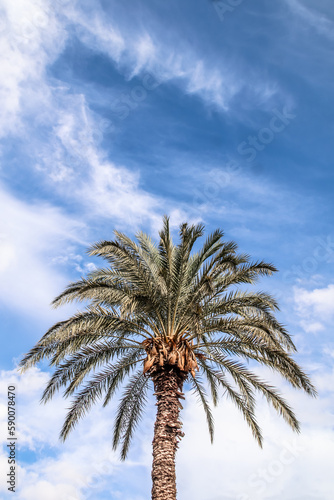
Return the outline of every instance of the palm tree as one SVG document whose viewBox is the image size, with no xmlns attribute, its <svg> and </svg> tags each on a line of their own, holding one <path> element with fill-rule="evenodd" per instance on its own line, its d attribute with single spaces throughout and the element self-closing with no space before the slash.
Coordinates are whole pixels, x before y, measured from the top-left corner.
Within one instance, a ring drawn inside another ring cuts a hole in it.
<svg viewBox="0 0 334 500">
<path fill-rule="evenodd" d="M 137 243 L 116 230 L 114 241 L 102 241 L 90 247 L 90 255 L 104 257 L 108 267 L 91 272 L 87 278 L 71 284 L 52 302 L 56 306 L 76 300 L 90 303 L 85 310 L 64 321 L 55 324 L 23 359 L 20 366 L 23 371 L 47 357 L 56 369 L 43 394 L 42 401 L 46 402 L 64 386 L 64 397 L 74 395 L 74 399 L 61 430 L 61 437 L 64 441 L 78 421 L 98 399 L 103 398 L 103 406 L 108 405 L 119 386 L 124 386 L 114 423 L 113 448 L 120 446 L 122 460 L 126 457 L 130 442 L 147 400 L 147 393 L 152 381 L 157 404 L 157 413 L 153 438 L 152 500 L 176 500 L 175 453 L 183 433 L 179 415 L 184 397 L 183 386 L 186 381 L 199 397 L 205 411 L 210 435 L 213 440 L 214 426 L 206 389 L 210 389 L 213 405 L 217 405 L 220 387 L 228 395 L 241 411 L 260 446 L 263 440 L 255 416 L 255 391 L 259 391 L 295 431 L 299 431 L 299 424 L 292 410 L 276 389 L 262 380 L 240 362 L 238 358 L 255 361 L 277 371 L 293 386 L 315 396 L 315 390 L 307 376 L 290 356 L 296 349 L 289 335 L 272 313 L 279 308 L 274 299 L 266 293 L 237 290 L 238 285 L 255 283 L 261 275 L 269 275 L 277 270 L 273 265 L 262 262 L 251 262 L 248 255 L 238 254 L 235 242 L 224 242 L 222 230 L 215 230 L 196 253 L 193 249 L 196 242 L 203 234 L 204 226 L 181 224 L 180 229 L 180 243 L 173 245 L 168 216 L 164 218 L 158 246 L 143 232 L 137 234 Z"/>
</svg>

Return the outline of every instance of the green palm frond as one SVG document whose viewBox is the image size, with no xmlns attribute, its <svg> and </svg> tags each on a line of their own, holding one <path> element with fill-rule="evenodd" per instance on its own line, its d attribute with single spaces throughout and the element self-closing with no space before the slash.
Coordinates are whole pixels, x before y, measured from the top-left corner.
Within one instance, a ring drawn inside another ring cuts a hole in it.
<svg viewBox="0 0 334 500">
<path fill-rule="evenodd" d="M 214 436 L 214 422 L 211 409 L 207 400 L 207 395 L 204 387 L 202 383 L 200 382 L 199 377 L 191 377 L 191 383 L 193 390 L 198 397 L 204 409 L 207 421 L 211 442 L 213 442 Z"/>
<path fill-rule="evenodd" d="M 147 401 L 146 394 L 148 386 L 150 380 L 144 375 L 142 370 L 138 370 L 131 378 L 124 390 L 122 398 L 119 405 L 115 421 L 113 440 L 113 448 L 116 449 L 121 442 L 121 458 L 125 460 L 133 433 L 141 418 L 145 405 Z"/>
<path fill-rule="evenodd" d="M 49 382 L 43 394 L 42 401 L 45 402 L 52 398 L 56 391 L 70 382 L 68 389 L 66 390 L 66 394 L 72 394 L 91 371 L 104 364 L 108 363 L 115 357 L 126 354 L 135 354 L 138 348 L 144 354 L 142 348 L 122 343 L 120 346 L 111 341 L 106 342 L 101 342 L 97 344 L 83 347 L 59 366 Z"/>
<path fill-rule="evenodd" d="M 109 400 L 125 378 L 131 371 L 135 369 L 136 364 L 142 360 L 138 356 L 138 352 L 135 352 L 122 358 L 116 363 L 112 365 L 108 365 L 91 379 L 79 392 L 76 396 L 70 408 L 61 431 L 60 436 L 64 441 L 71 430 L 75 427 L 77 423 L 88 411 L 94 403 L 101 399 L 104 393 L 106 393 L 104 404 Z M 69 391 L 65 396 L 72 392 Z"/>
<path fill-rule="evenodd" d="M 200 360 L 199 361 L 199 365 L 202 369 L 202 371 L 204 374 L 207 380 L 210 390 L 212 399 L 214 406 L 217 406 L 219 400 L 218 391 L 218 385 L 217 380 L 208 364 L 202 359 Z"/>
<path fill-rule="evenodd" d="M 144 233 L 139 231 L 134 241 L 122 232 L 115 231 L 113 240 L 100 241 L 89 248 L 89 254 L 104 259 L 105 267 L 90 272 L 87 277 L 70 284 L 52 303 L 56 307 L 68 303 L 89 304 L 67 320 L 55 323 L 19 363 L 22 371 L 46 359 L 55 370 L 42 396 L 42 401 L 47 402 L 61 389 L 65 396 L 74 398 L 60 435 L 64 439 L 97 400 L 106 407 L 119 389 L 123 388 L 115 421 L 113 445 L 121 447 L 121 456 L 125 458 L 135 429 L 141 417 L 150 379 L 155 383 L 161 373 L 176 375 L 181 391 L 183 382 L 188 382 L 197 395 L 205 411 L 211 438 L 213 438 L 213 419 L 208 399 L 208 393 L 216 406 L 222 389 L 239 408 L 260 445 L 263 439 L 255 417 L 256 395 L 261 394 L 295 431 L 299 431 L 299 423 L 290 406 L 276 389 L 262 380 L 242 363 L 249 362 L 267 367 L 278 373 L 292 386 L 314 396 L 317 392 L 307 376 L 291 356 L 297 349 L 286 329 L 275 317 L 278 307 L 276 300 L 270 294 L 250 288 L 263 276 L 267 276 L 278 271 L 272 264 L 261 261 L 252 261 L 249 255 L 239 252 L 236 243 L 223 241 L 223 232 L 218 228 L 206 238 L 202 247 L 196 250 L 199 240 L 204 234 L 204 225 L 180 224 L 178 245 L 173 243 L 169 218 L 165 215 L 157 243 Z"/>
<path fill-rule="evenodd" d="M 248 401 L 242 395 L 235 391 L 231 385 L 227 382 L 226 378 L 223 373 L 216 371 L 218 372 L 213 372 L 214 375 L 225 390 L 229 398 L 235 403 L 237 407 L 242 413 L 247 423 L 251 429 L 253 435 L 257 441 L 260 447 L 262 447 L 263 439 L 262 435 L 261 430 L 256 420 L 253 406 L 249 406 Z"/>
</svg>

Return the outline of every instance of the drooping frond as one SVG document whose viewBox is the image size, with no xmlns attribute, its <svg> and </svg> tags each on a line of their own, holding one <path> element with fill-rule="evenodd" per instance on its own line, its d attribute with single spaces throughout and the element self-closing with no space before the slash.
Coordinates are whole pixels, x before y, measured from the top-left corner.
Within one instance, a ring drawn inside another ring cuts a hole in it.
<svg viewBox="0 0 334 500">
<path fill-rule="evenodd" d="M 199 364 L 207 380 L 210 390 L 212 399 L 214 406 L 217 406 L 219 398 L 218 393 L 218 385 L 217 380 L 213 373 L 212 373 L 211 369 L 206 362 L 202 357 L 199 362 Z"/>
<path fill-rule="evenodd" d="M 61 432 L 63 440 L 95 402 L 101 400 L 104 407 L 110 403 L 116 392 L 124 386 L 115 422 L 113 445 L 121 447 L 122 459 L 126 456 L 130 442 L 143 410 L 149 381 L 153 380 L 155 386 L 161 375 L 173 374 L 178 386 L 174 400 L 182 396 L 182 384 L 188 381 L 204 408 L 211 438 L 213 438 L 213 421 L 208 394 L 216 406 L 222 389 L 239 408 L 260 445 L 262 441 L 261 432 L 255 417 L 256 395 L 261 394 L 295 431 L 299 430 L 298 421 L 291 408 L 275 387 L 260 379 L 243 363 L 251 361 L 275 371 L 292 386 L 314 396 L 317 392 L 308 377 L 291 356 L 297 350 L 287 330 L 275 317 L 278 307 L 276 300 L 268 293 L 253 290 L 252 286 L 263 276 L 268 276 L 277 271 L 272 264 L 261 261 L 253 262 L 248 254 L 238 252 L 237 243 L 223 241 L 223 232 L 219 229 L 212 231 L 200 249 L 198 243 L 204 232 L 204 225 L 180 224 L 178 244 L 173 243 L 169 218 L 165 215 L 157 243 L 146 234 L 139 232 L 135 240 L 116 230 L 113 239 L 96 242 L 89 250 L 90 255 L 101 257 L 106 265 L 71 284 L 53 300 L 53 306 L 76 302 L 87 305 L 83 310 L 51 327 L 21 361 L 20 366 L 23 371 L 46 359 L 55 370 L 42 396 L 42 402 L 49 401 L 58 391 L 63 390 L 65 396 L 74 398 Z"/>
<path fill-rule="evenodd" d="M 108 365 L 91 379 L 77 394 L 70 408 L 61 431 L 60 437 L 65 440 L 69 433 L 76 425 L 79 420 L 86 414 L 93 404 L 102 398 L 103 394 L 107 392 L 106 398 L 111 397 L 125 378 L 134 369 L 136 364 L 141 361 L 138 357 L 138 352 L 135 352 L 122 358 L 116 363 L 112 365 Z"/>
<path fill-rule="evenodd" d="M 97 344 L 83 347 L 65 361 L 59 365 L 56 371 L 50 380 L 42 396 L 42 401 L 45 402 L 52 398 L 56 391 L 69 384 L 69 386 L 66 391 L 66 395 L 72 394 L 91 371 L 102 365 L 110 362 L 114 357 L 126 354 L 131 355 L 136 353 L 139 347 L 127 344 L 115 345 L 115 342 L 101 342 Z"/>
<path fill-rule="evenodd" d="M 116 449 L 121 442 L 121 458 L 125 460 L 133 433 L 140 419 L 147 400 L 146 395 L 149 379 L 143 374 L 142 370 L 138 370 L 131 378 L 125 389 L 119 405 L 114 427 L 113 444 L 113 448 Z"/>
<path fill-rule="evenodd" d="M 229 373 L 239 387 L 240 391 L 247 403 L 248 407 L 255 408 L 255 401 L 252 388 L 259 391 L 265 396 L 267 400 L 295 431 L 299 432 L 299 424 L 293 412 L 289 406 L 275 389 L 261 380 L 250 371 L 245 368 L 241 363 L 231 360 L 216 353 L 216 355 L 211 353 L 212 359 L 217 366 L 224 372 Z"/>
<path fill-rule="evenodd" d="M 202 383 L 200 382 L 199 377 L 191 377 L 191 383 L 192 387 L 195 393 L 198 397 L 203 406 L 205 413 L 207 421 L 210 436 L 211 442 L 213 442 L 214 436 L 214 422 L 211 410 L 209 404 L 207 400 L 207 395 L 204 387 Z"/>
<path fill-rule="evenodd" d="M 263 438 L 262 435 L 261 430 L 256 420 L 256 419 L 253 407 L 249 405 L 249 401 L 242 395 L 235 391 L 231 385 L 226 379 L 223 373 L 216 371 L 212 371 L 213 376 L 215 376 L 217 380 L 220 384 L 225 390 L 227 395 L 242 413 L 244 417 L 260 447 L 262 447 Z"/>
<path fill-rule="evenodd" d="M 60 322 L 55 325 L 48 331 L 36 345 L 21 361 L 20 365 L 24 371 L 44 359 L 52 358 L 51 364 L 57 365 L 67 355 L 77 352 L 77 350 L 86 345 L 93 345 L 104 339 L 113 340 L 115 344 L 123 342 L 125 337 L 127 342 L 139 346 L 139 342 L 133 338 L 144 339 L 152 335 L 135 321 L 125 320 L 113 315 L 102 314 L 100 309 L 99 313 L 89 308 L 87 312 L 78 314 L 66 321 Z"/>
</svg>

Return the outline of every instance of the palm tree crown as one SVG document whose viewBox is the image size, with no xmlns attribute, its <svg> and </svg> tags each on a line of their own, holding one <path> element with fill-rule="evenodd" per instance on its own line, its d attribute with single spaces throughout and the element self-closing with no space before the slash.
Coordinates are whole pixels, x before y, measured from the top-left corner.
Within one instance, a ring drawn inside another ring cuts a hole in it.
<svg viewBox="0 0 334 500">
<path fill-rule="evenodd" d="M 214 405 L 218 402 L 219 387 L 223 389 L 241 411 L 260 445 L 262 441 L 261 431 L 255 419 L 255 392 L 259 390 L 294 430 L 299 431 L 299 424 L 292 410 L 275 388 L 269 385 L 244 366 L 238 359 L 253 360 L 278 372 L 293 386 L 315 396 L 315 390 L 308 378 L 291 356 L 296 349 L 286 329 L 276 320 L 274 313 L 279 307 L 268 293 L 238 290 L 238 285 L 255 283 L 260 276 L 269 275 L 276 271 L 273 265 L 263 262 L 251 262 L 249 255 L 237 253 L 236 243 L 222 241 L 223 232 L 218 229 L 208 237 L 200 250 L 194 252 L 194 245 L 205 229 L 202 225 L 181 224 L 179 245 L 173 244 L 170 232 L 169 219 L 165 216 L 158 246 L 144 233 L 137 234 L 137 243 L 116 230 L 114 241 L 102 241 L 90 247 L 90 255 L 103 257 L 108 263 L 107 268 L 94 270 L 86 277 L 71 285 L 52 302 L 56 306 L 76 300 L 90 302 L 84 311 L 54 325 L 22 360 L 21 367 L 25 369 L 48 357 L 56 369 L 43 394 L 42 401 L 47 402 L 60 388 L 65 387 L 64 397 L 75 396 L 60 435 L 64 440 L 78 421 L 98 399 L 103 398 L 103 406 L 107 405 L 119 387 L 124 386 L 114 425 L 113 447 L 120 445 L 122 459 L 126 456 L 132 436 L 143 410 L 150 381 L 153 380 L 158 404 L 164 393 L 162 380 L 174 378 L 175 383 L 166 392 L 175 390 L 179 409 L 181 404 L 183 382 L 187 381 L 198 395 L 205 411 L 210 434 L 213 439 L 213 420 L 206 390 L 208 386 Z M 174 439 L 182 437 L 176 414 L 176 421 L 169 426 L 175 428 Z"/>
</svg>

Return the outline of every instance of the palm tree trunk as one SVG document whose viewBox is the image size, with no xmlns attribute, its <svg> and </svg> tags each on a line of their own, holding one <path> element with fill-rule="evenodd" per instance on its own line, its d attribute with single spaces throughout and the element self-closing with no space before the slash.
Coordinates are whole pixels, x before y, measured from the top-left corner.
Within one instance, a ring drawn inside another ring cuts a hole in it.
<svg viewBox="0 0 334 500">
<path fill-rule="evenodd" d="M 176 489 L 175 456 L 178 442 L 184 434 L 181 431 L 182 423 L 178 420 L 180 408 L 183 408 L 179 401 L 179 397 L 183 398 L 182 392 L 183 378 L 172 369 L 168 370 L 162 370 L 152 376 L 154 382 L 155 392 L 157 399 L 157 415 L 154 429 L 153 450 L 152 483 L 152 500 L 176 500 Z"/>
</svg>

